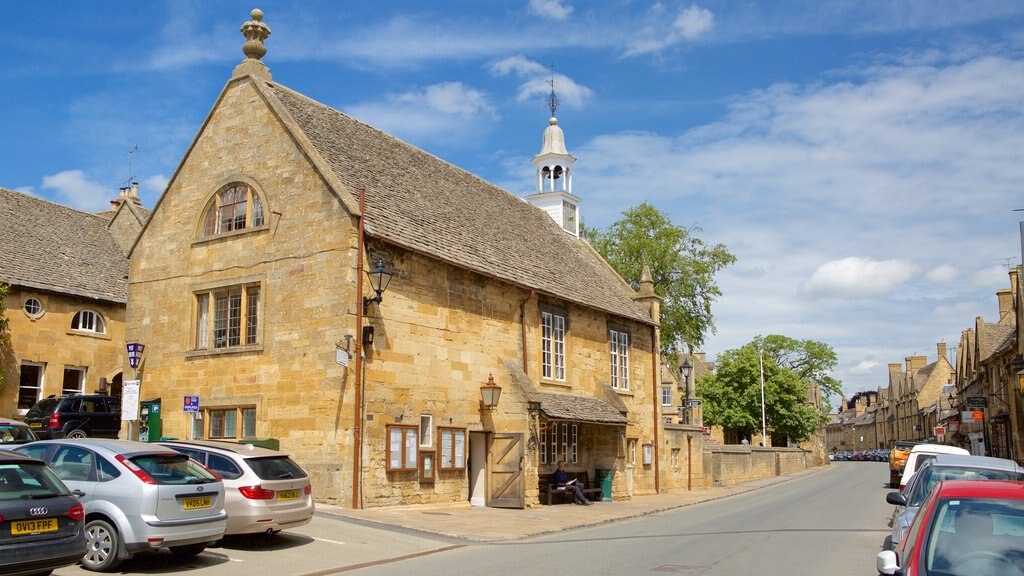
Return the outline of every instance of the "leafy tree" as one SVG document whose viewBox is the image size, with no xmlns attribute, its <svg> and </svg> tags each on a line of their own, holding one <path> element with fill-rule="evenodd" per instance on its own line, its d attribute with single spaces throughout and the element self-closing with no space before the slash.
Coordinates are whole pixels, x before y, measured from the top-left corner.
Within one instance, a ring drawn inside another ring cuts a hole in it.
<svg viewBox="0 0 1024 576">
<path fill-rule="evenodd" d="M 837 365 L 837 356 L 829 345 L 811 340 L 798 340 L 779 335 L 759 336 L 741 348 L 728 350 L 717 356 L 715 372 L 703 375 L 696 383 L 697 394 L 703 399 L 704 420 L 706 424 L 723 426 L 728 429 L 750 430 L 761 428 L 761 360 L 763 360 L 764 377 L 765 417 L 769 433 L 784 435 L 797 442 L 806 441 L 826 420 L 830 408 L 827 403 L 818 408 L 808 403 L 808 392 L 815 386 L 821 388 L 823 397 L 840 394 L 841 382 L 828 374 Z"/>
<path fill-rule="evenodd" d="M 655 291 L 662 299 L 660 319 L 661 327 L 661 350 L 667 356 L 672 351 L 685 346 L 691 351 L 701 347 L 709 334 L 715 331 L 711 309 L 712 303 L 722 294 L 714 279 L 717 272 L 736 260 L 723 244 L 709 245 L 695 235 L 701 228 L 683 228 L 672 223 L 667 216 L 648 203 L 643 203 L 623 213 L 623 218 L 604 230 L 581 227 L 583 236 L 634 289 L 639 289 L 643 266 L 647 265 L 651 271 Z"/>
<path fill-rule="evenodd" d="M 8 320 L 6 316 L 5 306 L 5 302 L 9 292 L 10 286 L 0 281 L 0 391 L 2 391 L 4 386 L 4 378 L 6 365 L 4 359 L 7 355 L 3 352 L 8 349 L 10 343 L 8 331 Z"/>
</svg>

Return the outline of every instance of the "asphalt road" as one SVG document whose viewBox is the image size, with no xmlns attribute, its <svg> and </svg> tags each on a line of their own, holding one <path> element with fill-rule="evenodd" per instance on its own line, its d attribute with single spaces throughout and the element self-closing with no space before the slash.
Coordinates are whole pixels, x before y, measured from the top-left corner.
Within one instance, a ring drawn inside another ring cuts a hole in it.
<svg viewBox="0 0 1024 576">
<path fill-rule="evenodd" d="M 889 531 L 887 523 L 893 507 L 884 502 L 888 472 L 886 463 L 838 462 L 829 470 L 743 494 L 637 519 L 562 532 L 520 541 L 489 544 L 459 542 L 359 525 L 343 519 L 318 516 L 310 525 L 275 537 L 268 546 L 239 540 L 211 549 L 185 563 L 166 553 L 140 555 L 122 565 L 120 572 L 136 574 L 190 573 L 199 576 L 325 576 L 329 574 L 448 576 L 465 574 L 516 575 L 551 574 L 562 576 L 626 575 L 647 574 L 797 576 L 801 575 L 874 576 L 874 559 Z M 59 576 L 81 576 L 87 573 L 77 566 L 55 571 Z"/>
</svg>

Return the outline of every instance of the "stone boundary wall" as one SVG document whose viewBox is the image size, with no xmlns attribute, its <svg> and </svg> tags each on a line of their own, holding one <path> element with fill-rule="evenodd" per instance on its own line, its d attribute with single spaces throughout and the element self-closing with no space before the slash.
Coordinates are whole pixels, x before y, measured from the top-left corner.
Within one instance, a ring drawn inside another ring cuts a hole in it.
<svg viewBox="0 0 1024 576">
<path fill-rule="evenodd" d="M 801 471 L 813 466 L 812 452 L 798 448 L 790 448 L 756 447 L 737 445 L 705 445 L 703 452 L 703 479 L 705 487 L 724 486 L 775 477 Z"/>
</svg>

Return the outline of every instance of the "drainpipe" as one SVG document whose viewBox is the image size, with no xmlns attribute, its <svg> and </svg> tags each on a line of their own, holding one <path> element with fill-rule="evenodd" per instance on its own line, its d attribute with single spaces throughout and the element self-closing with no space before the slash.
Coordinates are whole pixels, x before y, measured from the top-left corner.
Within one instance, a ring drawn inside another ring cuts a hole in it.
<svg viewBox="0 0 1024 576">
<path fill-rule="evenodd" d="M 360 490 L 361 480 L 362 410 L 363 365 L 362 342 L 363 314 L 363 278 L 364 230 L 365 188 L 359 188 L 359 211 L 357 229 L 357 266 L 355 372 L 355 388 L 353 432 L 353 474 L 352 509 L 361 509 L 361 494 Z"/>
</svg>

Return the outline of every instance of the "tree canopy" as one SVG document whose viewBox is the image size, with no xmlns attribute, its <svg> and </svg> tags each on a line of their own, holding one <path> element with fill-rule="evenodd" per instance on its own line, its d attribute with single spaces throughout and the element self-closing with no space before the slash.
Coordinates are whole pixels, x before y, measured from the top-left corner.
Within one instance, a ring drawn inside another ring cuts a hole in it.
<svg viewBox="0 0 1024 576">
<path fill-rule="evenodd" d="M 696 391 L 703 401 L 704 423 L 731 429 L 751 430 L 761 428 L 761 361 L 763 359 L 765 411 L 768 433 L 787 436 L 796 443 L 806 440 L 825 422 L 830 408 L 827 402 L 829 396 L 840 393 L 841 382 L 828 374 L 838 362 L 835 352 L 827 344 L 810 340 L 798 340 L 779 335 L 770 335 L 763 338 L 759 336 L 741 348 L 728 350 L 717 356 L 715 372 L 702 375 L 696 382 Z M 822 406 L 814 406 L 809 401 L 809 393 L 813 387 L 821 388 Z"/>
<path fill-rule="evenodd" d="M 661 350 L 666 354 L 683 346 L 693 350 L 701 347 L 709 334 L 715 333 L 711 304 L 722 294 L 714 278 L 717 272 L 736 260 L 723 244 L 709 245 L 695 235 L 702 230 L 696 227 L 684 228 L 673 224 L 667 216 L 648 203 L 643 203 L 623 213 L 623 218 L 606 229 L 592 229 L 582 225 L 582 234 L 591 244 L 634 289 L 639 289 L 643 266 L 647 264 L 652 275 L 655 291 L 662 299 L 660 319 L 661 327 Z"/>
</svg>

